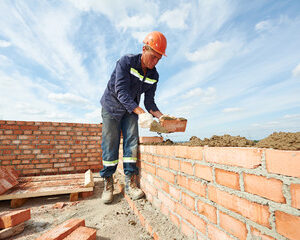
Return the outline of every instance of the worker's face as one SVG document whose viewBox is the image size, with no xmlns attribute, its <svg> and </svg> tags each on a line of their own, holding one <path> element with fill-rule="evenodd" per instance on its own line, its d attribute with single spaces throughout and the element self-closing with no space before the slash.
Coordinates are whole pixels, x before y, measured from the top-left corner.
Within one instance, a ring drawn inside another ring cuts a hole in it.
<svg viewBox="0 0 300 240">
<path fill-rule="evenodd" d="M 147 50 L 145 46 L 143 48 L 142 60 L 144 65 L 149 69 L 153 69 L 159 61 L 161 59 L 162 55 L 158 53 L 151 49 Z"/>
</svg>

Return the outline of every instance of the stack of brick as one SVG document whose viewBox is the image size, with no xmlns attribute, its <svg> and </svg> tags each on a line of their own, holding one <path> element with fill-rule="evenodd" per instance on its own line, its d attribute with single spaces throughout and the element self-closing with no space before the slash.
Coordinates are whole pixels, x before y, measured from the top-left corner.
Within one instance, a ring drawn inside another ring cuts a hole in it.
<svg viewBox="0 0 300 240">
<path fill-rule="evenodd" d="M 174 145 L 170 146 L 154 145 L 140 145 L 139 150 L 141 159 L 137 163 L 141 169 L 140 185 L 148 200 L 165 215 L 186 235 L 194 239 L 241 239 L 296 240 L 300 240 L 300 151 L 290 151 L 254 148 L 210 147 L 195 147 Z M 122 159 L 122 146 L 120 146 L 120 159 Z"/>
<path fill-rule="evenodd" d="M 99 171 L 102 167 L 101 154 L 101 134 L 102 124 L 96 124 L 67 123 L 49 122 L 8 121 L 7 121 L 0 120 L 0 166 L 13 166 L 20 172 L 20 176 L 49 175 L 59 174 L 82 173 L 89 169 L 95 172 Z"/>
<path fill-rule="evenodd" d="M 81 219 L 70 219 L 55 227 L 42 235 L 35 240 L 79 240 L 77 239 L 84 240 L 96 240 L 96 230 L 85 226 L 85 220 Z"/>
<path fill-rule="evenodd" d="M 18 184 L 18 172 L 12 167 L 6 167 L 0 166 L 0 195 L 4 193 L 8 190 L 12 188 L 13 187 Z"/>
<path fill-rule="evenodd" d="M 21 210 L 11 211 L 7 211 L 0 214 L 0 239 L 5 239 L 12 236 L 16 235 L 20 233 L 24 230 L 24 222 L 30 219 L 31 217 L 30 213 L 30 209 L 23 209 Z"/>
</svg>

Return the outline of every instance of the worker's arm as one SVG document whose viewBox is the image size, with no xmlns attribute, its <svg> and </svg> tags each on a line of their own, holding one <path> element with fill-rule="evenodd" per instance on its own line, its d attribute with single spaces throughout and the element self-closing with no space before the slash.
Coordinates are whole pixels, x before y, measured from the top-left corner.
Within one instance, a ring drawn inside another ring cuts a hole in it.
<svg viewBox="0 0 300 240">
<path fill-rule="evenodd" d="M 159 111 L 156 111 L 150 110 L 150 113 L 155 117 L 159 119 L 163 114 L 158 110 Z"/>
</svg>

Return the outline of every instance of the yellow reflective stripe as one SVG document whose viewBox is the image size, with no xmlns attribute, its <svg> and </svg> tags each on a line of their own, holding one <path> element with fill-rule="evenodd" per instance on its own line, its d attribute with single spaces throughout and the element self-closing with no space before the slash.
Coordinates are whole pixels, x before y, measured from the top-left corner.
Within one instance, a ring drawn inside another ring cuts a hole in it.
<svg viewBox="0 0 300 240">
<path fill-rule="evenodd" d="M 132 68 L 130 69 L 130 73 L 138 78 L 139 78 L 140 81 L 143 81 L 143 77 L 144 79 L 143 75 L 140 74 L 136 69 Z M 157 80 L 148 78 L 146 78 L 145 81 L 146 83 L 153 84 L 157 82 Z"/>
<path fill-rule="evenodd" d="M 103 165 L 106 166 L 114 166 L 118 164 L 119 160 L 118 158 L 117 160 L 111 161 L 103 161 Z"/>
<path fill-rule="evenodd" d="M 130 72 L 131 74 L 137 77 L 142 81 L 143 79 L 143 77 L 136 69 L 132 68 L 131 67 Z"/>
<path fill-rule="evenodd" d="M 123 162 L 134 162 L 134 164 L 137 160 L 137 158 L 135 157 L 123 157 Z"/>
</svg>

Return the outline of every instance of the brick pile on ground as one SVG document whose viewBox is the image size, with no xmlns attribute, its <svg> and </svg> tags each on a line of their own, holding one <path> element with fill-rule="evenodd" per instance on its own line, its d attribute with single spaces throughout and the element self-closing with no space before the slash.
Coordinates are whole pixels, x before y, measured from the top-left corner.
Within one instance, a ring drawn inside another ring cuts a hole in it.
<svg viewBox="0 0 300 240">
<path fill-rule="evenodd" d="M 36 239 L 37 240 L 96 240 L 96 230 L 85 226 L 85 220 L 83 219 L 77 219 L 73 218 L 68 220 L 57 226 L 48 231 Z"/>
<path fill-rule="evenodd" d="M 21 209 L 23 210 L 7 211 L 6 211 L 0 214 L 0 239 L 5 239 L 16 235 L 20 233 L 24 230 L 25 225 L 24 223 L 31 218 L 30 209 Z"/>
</svg>

